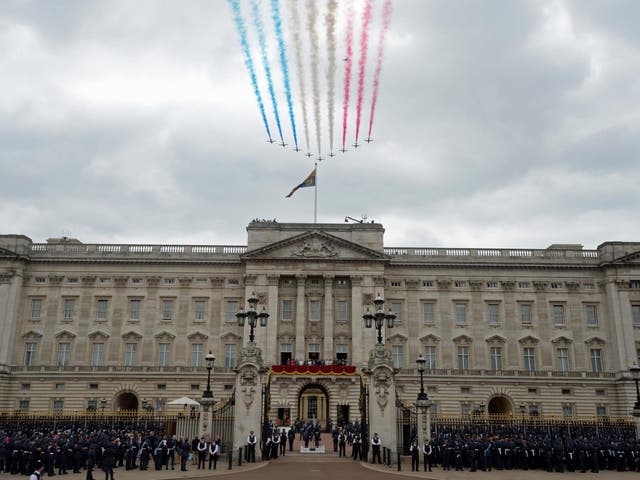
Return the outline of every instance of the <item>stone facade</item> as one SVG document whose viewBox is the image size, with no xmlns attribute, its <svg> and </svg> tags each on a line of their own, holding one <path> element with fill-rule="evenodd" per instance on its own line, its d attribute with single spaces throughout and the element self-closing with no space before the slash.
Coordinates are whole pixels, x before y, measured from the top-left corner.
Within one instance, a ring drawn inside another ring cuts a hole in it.
<svg viewBox="0 0 640 480">
<path fill-rule="evenodd" d="M 635 395 L 627 368 L 637 361 L 640 344 L 640 243 L 607 242 L 590 251 L 578 245 L 554 245 L 547 249 L 393 248 L 383 247 L 384 228 L 378 224 L 289 224 L 255 221 L 248 225 L 248 246 L 86 244 L 66 237 L 39 244 L 22 235 L 0 235 L 0 409 L 45 410 L 55 408 L 82 410 L 105 398 L 109 408 L 139 408 L 142 398 L 157 406 L 181 396 L 199 397 L 207 382 L 203 356 L 211 349 L 217 358 L 212 382 L 215 399 L 230 398 L 237 383 L 233 370 L 250 333 L 236 324 L 235 313 L 253 291 L 271 316 L 266 328 L 256 327 L 256 341 L 267 367 L 290 355 L 293 359 L 346 357 L 350 364 L 365 368 L 375 341 L 375 331 L 365 329 L 362 317 L 379 293 L 398 316 L 396 327 L 382 332 L 396 370 L 395 393 L 400 400 L 413 403 L 420 387 L 414 360 L 423 352 L 428 360 L 425 382 L 436 413 L 460 413 L 484 407 L 492 412 L 516 412 L 521 404 L 544 414 L 628 415 Z M 335 418 L 338 407 L 348 405 L 351 418 L 357 416 L 360 379 L 351 377 L 290 377 L 272 375 L 271 400 L 274 407 L 289 409 L 287 414 L 296 418 L 299 396 L 310 383 L 327 392 L 328 417 Z"/>
</svg>

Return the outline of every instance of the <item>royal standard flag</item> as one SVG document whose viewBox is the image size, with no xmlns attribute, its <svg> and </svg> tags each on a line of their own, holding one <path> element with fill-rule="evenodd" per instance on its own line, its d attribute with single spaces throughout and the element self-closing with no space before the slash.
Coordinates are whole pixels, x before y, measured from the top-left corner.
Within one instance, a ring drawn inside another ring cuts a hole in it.
<svg viewBox="0 0 640 480">
<path fill-rule="evenodd" d="M 303 182 L 292 189 L 292 191 L 285 197 L 287 198 L 291 197 L 299 188 L 310 187 L 316 186 L 316 170 L 314 167 L 314 169 L 309 175 Z"/>
</svg>

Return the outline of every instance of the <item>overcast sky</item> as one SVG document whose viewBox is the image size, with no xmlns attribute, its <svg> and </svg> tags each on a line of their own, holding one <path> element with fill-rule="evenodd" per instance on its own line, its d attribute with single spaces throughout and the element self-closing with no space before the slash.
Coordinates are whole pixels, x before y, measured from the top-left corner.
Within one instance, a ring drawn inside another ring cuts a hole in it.
<svg viewBox="0 0 640 480">
<path fill-rule="evenodd" d="M 640 5 L 639 1 L 396 0 L 385 52 L 373 143 L 321 162 L 318 175 L 319 222 L 343 222 L 345 215 L 368 218 L 384 225 L 386 246 L 545 247 L 552 243 L 579 243 L 590 249 L 607 240 L 640 241 Z M 22 233 L 37 241 L 66 234 L 87 242 L 229 244 L 246 244 L 246 226 L 252 218 L 275 218 L 282 223 L 313 221 L 313 188 L 301 189 L 289 200 L 284 196 L 313 170 L 313 161 L 299 153 L 267 143 L 228 4 L 222 0 L 134 1 L 4 0 L 0 4 L 0 233 Z M 281 78 L 272 48 L 274 78 Z M 281 116 L 286 119 L 284 96 L 280 96 Z M 343 35 L 345 17 L 341 15 L 338 33 Z M 290 63 L 292 59 L 291 38 L 287 36 Z"/>
</svg>

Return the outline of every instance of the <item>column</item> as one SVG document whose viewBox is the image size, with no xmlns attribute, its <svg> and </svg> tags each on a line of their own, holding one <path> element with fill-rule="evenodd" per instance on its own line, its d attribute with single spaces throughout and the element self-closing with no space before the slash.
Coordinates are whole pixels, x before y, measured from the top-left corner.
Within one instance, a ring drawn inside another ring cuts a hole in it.
<svg viewBox="0 0 640 480">
<path fill-rule="evenodd" d="M 0 272 L 0 318 L 4 318 L 0 325 L 0 408 L 7 409 L 11 407 L 9 404 L 9 378 L 10 374 L 8 366 L 12 363 L 16 344 L 15 338 L 18 326 L 18 310 L 22 293 L 23 279 L 23 274 L 21 269 L 18 271 Z"/>
<path fill-rule="evenodd" d="M 306 276 L 302 275 L 298 275 L 296 279 L 297 284 L 296 301 L 295 336 L 295 359 L 306 359 L 305 342 L 306 309 L 305 286 Z"/>
<path fill-rule="evenodd" d="M 428 401 L 417 402 L 417 419 L 418 441 L 418 445 L 421 449 L 424 443 L 429 441 L 431 438 L 430 431 L 431 433 L 431 423 L 430 410 L 431 402 L 427 400 Z"/>
<path fill-rule="evenodd" d="M 375 345 L 370 360 L 370 367 L 367 371 L 367 377 L 369 396 L 369 433 L 368 442 L 372 439 L 374 433 L 378 433 L 382 441 L 382 446 L 386 447 L 394 453 L 397 451 L 396 398 L 395 380 L 390 356 L 384 345 Z"/>
<path fill-rule="evenodd" d="M 276 364 L 280 362 L 279 353 L 279 347 L 277 333 L 278 333 L 279 311 L 279 299 L 278 295 L 279 275 L 271 275 L 267 277 L 268 292 L 267 290 L 267 301 L 268 305 L 267 310 L 270 315 L 265 335 L 266 339 L 264 359 L 267 364 Z"/>
<path fill-rule="evenodd" d="M 363 277 L 359 276 L 351 276 L 351 313 L 352 333 L 351 356 L 353 365 L 364 365 L 366 358 L 364 348 L 362 309 L 362 285 Z"/>
<path fill-rule="evenodd" d="M 333 296 L 333 288 L 334 276 L 324 276 L 324 336 L 323 359 L 334 359 L 334 348 L 333 339 L 334 335 Z"/>
</svg>

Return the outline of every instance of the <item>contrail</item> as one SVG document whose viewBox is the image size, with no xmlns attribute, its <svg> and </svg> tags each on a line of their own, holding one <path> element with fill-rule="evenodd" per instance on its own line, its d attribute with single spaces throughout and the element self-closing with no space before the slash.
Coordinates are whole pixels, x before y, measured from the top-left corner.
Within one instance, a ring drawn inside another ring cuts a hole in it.
<svg viewBox="0 0 640 480">
<path fill-rule="evenodd" d="M 334 114 L 335 92 L 336 55 L 336 44 L 335 29 L 337 2 L 334 0 L 329 0 L 327 7 L 327 12 L 325 16 L 328 53 L 328 68 L 327 72 L 328 90 L 328 114 L 329 132 L 330 152 L 333 153 L 334 145 Z"/>
<path fill-rule="evenodd" d="M 359 135 L 361 116 L 364 88 L 365 70 L 368 45 L 368 28 L 371 20 L 372 0 L 367 0 L 363 14 L 363 23 L 360 41 L 361 54 L 359 61 L 358 93 L 356 117 L 356 133 L 355 138 L 357 143 Z"/>
<path fill-rule="evenodd" d="M 321 155 L 321 145 L 320 104 L 319 81 L 319 50 L 317 33 L 315 27 L 317 15 L 315 0 L 307 0 L 306 4 L 307 12 L 307 27 L 309 31 L 311 46 L 311 59 L 312 85 L 314 108 L 314 115 L 317 139 L 318 155 Z"/>
<path fill-rule="evenodd" d="M 296 148 L 298 148 L 298 143 L 296 127 L 291 92 L 288 66 L 287 64 L 285 43 L 284 42 L 282 28 L 282 20 L 279 5 L 279 0 L 271 0 L 272 17 L 274 22 L 277 39 L 278 42 L 280 62 L 283 74 L 286 98 L 287 100 L 289 116 Z"/>
<path fill-rule="evenodd" d="M 304 77 L 304 70 L 302 60 L 302 56 L 300 34 L 300 18 L 298 10 L 298 4 L 297 0 L 289 0 L 288 3 L 289 12 L 292 19 L 292 30 L 295 55 L 296 70 L 298 81 L 298 85 L 300 92 L 300 101 L 302 110 L 303 126 L 305 138 L 307 153 L 309 153 L 309 136 L 308 119 L 306 101 L 306 91 Z"/>
<path fill-rule="evenodd" d="M 281 125 L 279 116 L 278 107 L 273 84 L 270 66 L 266 49 L 266 44 L 263 25 L 260 16 L 259 8 L 257 0 L 252 0 L 251 5 L 253 16 L 254 24 L 257 30 L 260 49 L 263 63 L 266 75 L 274 113 L 279 134 L 281 141 L 284 144 Z"/>
<path fill-rule="evenodd" d="M 253 88 L 266 131 L 270 140 L 272 139 L 268 123 L 266 116 L 263 102 L 257 82 L 254 65 L 251 55 L 247 38 L 245 25 L 240 10 L 239 0 L 227 0 L 233 11 L 233 15 L 236 28 L 240 36 L 241 47 L 245 57 L 245 63 L 250 75 Z"/>
<path fill-rule="evenodd" d="M 373 83 L 373 90 L 369 123 L 368 138 L 371 138 L 372 127 L 374 119 L 375 111 L 378 95 L 380 77 L 384 52 L 384 39 L 390 24 L 392 12 L 392 0 L 385 0 L 383 8 L 383 26 L 380 32 L 378 49 L 377 54 L 377 60 Z"/>
<path fill-rule="evenodd" d="M 350 90 L 352 65 L 353 45 L 353 0 L 349 0 L 348 5 L 346 36 L 345 40 L 347 49 L 345 61 L 346 63 L 345 69 L 344 86 L 343 121 L 342 144 L 342 149 L 345 149 L 347 125 Z"/>
</svg>

